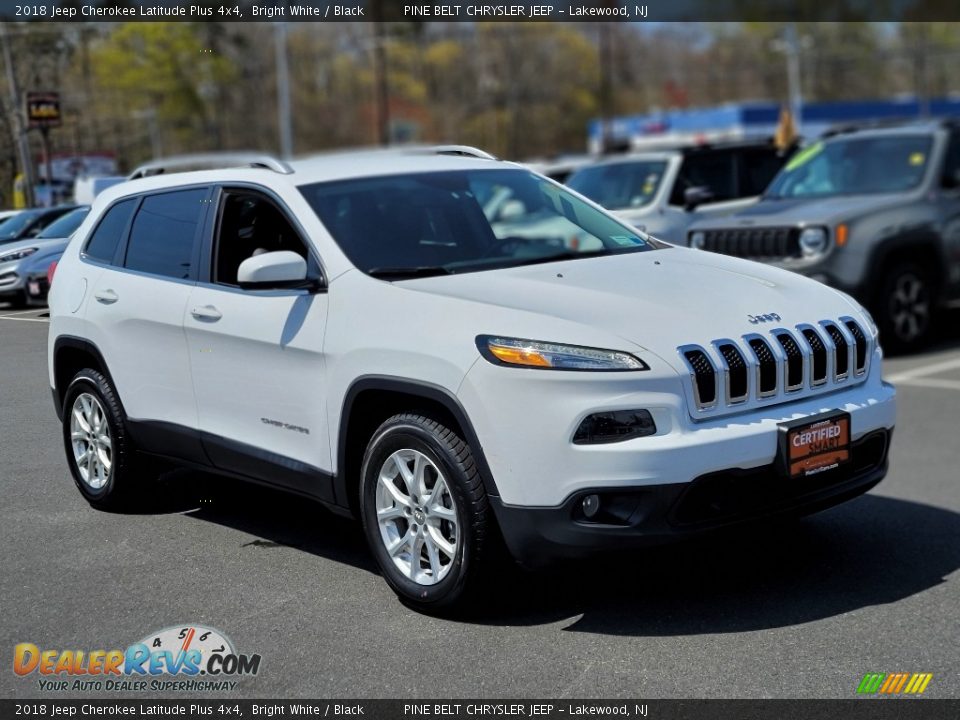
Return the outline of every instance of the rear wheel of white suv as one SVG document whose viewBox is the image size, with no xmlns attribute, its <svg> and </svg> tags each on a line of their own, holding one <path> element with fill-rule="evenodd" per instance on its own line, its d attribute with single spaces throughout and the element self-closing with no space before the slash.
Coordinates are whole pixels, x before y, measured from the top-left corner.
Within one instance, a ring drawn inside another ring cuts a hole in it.
<svg viewBox="0 0 960 720">
<path fill-rule="evenodd" d="M 117 510 L 129 507 L 137 497 L 137 488 L 142 486 L 142 465 L 126 430 L 123 411 L 116 394 L 108 379 L 100 372 L 85 368 L 76 374 L 68 387 L 64 400 L 62 426 L 64 444 L 69 466 L 75 482 L 82 495 L 94 506 L 102 509 Z"/>
<path fill-rule="evenodd" d="M 367 539 L 386 580 L 402 599 L 422 610 L 439 611 L 465 599 L 480 573 L 486 542 L 492 522 L 488 501 L 469 445 L 453 430 L 425 415 L 401 414 L 388 419 L 374 433 L 367 447 L 361 471 L 360 509 Z"/>
</svg>

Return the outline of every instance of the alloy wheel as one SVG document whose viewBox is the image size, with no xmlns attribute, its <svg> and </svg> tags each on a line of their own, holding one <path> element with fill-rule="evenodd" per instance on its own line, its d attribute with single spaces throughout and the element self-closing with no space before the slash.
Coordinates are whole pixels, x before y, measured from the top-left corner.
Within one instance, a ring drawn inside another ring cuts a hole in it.
<svg viewBox="0 0 960 720">
<path fill-rule="evenodd" d="M 382 465 L 378 475 L 375 504 L 380 537 L 386 552 L 398 570 L 407 578 L 420 585 L 433 585 L 445 579 L 454 564 L 460 542 L 460 531 L 455 501 L 444 474 L 426 454 L 413 449 L 401 449 L 390 455 Z"/>
<path fill-rule="evenodd" d="M 908 343 L 914 341 L 926 331 L 930 318 L 930 294 L 922 278 L 910 272 L 897 276 L 889 297 L 889 315 L 892 327 L 898 339 L 902 342 Z"/>
<path fill-rule="evenodd" d="M 89 393 L 80 393 L 72 405 L 70 422 L 71 442 L 75 463 L 81 478 L 91 489 L 98 490 L 104 487 L 109 480 L 112 464 L 112 443 L 109 426 L 103 407 L 97 398 Z"/>
</svg>

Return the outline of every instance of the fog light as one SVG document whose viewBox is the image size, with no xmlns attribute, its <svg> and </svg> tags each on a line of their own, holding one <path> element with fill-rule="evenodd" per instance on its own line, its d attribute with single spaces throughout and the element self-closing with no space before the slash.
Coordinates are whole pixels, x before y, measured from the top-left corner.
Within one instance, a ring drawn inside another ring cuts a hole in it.
<svg viewBox="0 0 960 720">
<path fill-rule="evenodd" d="M 600 501 L 599 496 L 595 494 L 592 494 L 585 497 L 582 502 L 582 510 L 585 517 L 589 519 L 595 517 L 600 507 Z"/>
<path fill-rule="evenodd" d="M 618 442 L 638 437 L 656 434 L 656 427 L 652 416 L 648 410 L 624 410 L 596 413 L 590 415 L 585 418 L 577 429 L 573 438 L 574 444 L 596 444 Z"/>
</svg>

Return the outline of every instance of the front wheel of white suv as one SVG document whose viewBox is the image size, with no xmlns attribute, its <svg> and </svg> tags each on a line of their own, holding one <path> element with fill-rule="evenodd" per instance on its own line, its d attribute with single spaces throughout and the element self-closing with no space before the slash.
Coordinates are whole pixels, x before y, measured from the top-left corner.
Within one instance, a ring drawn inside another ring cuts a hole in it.
<svg viewBox="0 0 960 720">
<path fill-rule="evenodd" d="M 483 484 L 469 445 L 453 430 L 425 415 L 401 414 L 390 418 L 379 427 L 368 444 L 361 470 L 360 509 L 366 537 L 387 582 L 403 600 L 425 611 L 440 611 L 464 600 L 477 580 L 493 521 Z"/>
</svg>

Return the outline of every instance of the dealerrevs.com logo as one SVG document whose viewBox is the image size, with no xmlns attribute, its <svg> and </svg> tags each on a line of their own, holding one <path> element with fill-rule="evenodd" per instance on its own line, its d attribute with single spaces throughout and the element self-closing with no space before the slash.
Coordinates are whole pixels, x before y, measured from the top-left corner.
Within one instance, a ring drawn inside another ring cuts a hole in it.
<svg viewBox="0 0 960 720">
<path fill-rule="evenodd" d="M 235 690 L 241 677 L 257 675 L 261 662 L 260 654 L 239 654 L 230 640 L 218 630 L 194 624 L 164 628 L 121 650 L 46 649 L 28 641 L 15 645 L 13 671 L 24 678 L 35 674 L 41 691 L 152 691 L 206 691 L 219 692 Z"/>
</svg>

